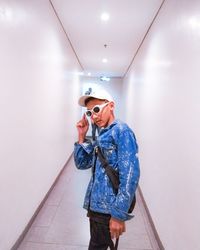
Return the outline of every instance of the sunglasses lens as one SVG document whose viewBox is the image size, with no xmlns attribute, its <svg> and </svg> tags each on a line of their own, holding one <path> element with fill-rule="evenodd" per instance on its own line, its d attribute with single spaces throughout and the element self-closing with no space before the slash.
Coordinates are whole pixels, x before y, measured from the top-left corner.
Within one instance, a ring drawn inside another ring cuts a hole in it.
<svg viewBox="0 0 200 250">
<path fill-rule="evenodd" d="M 101 109 L 97 106 L 93 108 L 93 111 L 96 113 L 98 113 L 100 110 Z"/>
<path fill-rule="evenodd" d="M 92 112 L 88 110 L 87 112 L 86 110 L 86 114 L 89 118 L 92 114 Z"/>
</svg>

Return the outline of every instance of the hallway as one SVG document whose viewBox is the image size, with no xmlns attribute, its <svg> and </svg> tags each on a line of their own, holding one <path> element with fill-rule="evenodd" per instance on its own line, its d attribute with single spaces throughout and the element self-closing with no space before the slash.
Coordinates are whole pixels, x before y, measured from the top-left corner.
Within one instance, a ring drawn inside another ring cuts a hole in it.
<svg viewBox="0 0 200 250">
<path fill-rule="evenodd" d="M 81 171 L 76 169 L 74 165 L 73 158 L 70 159 L 59 179 L 42 208 L 20 246 L 17 250 L 86 250 L 89 239 L 89 225 L 86 216 L 86 212 L 82 207 L 83 200 L 85 192 L 90 175 L 90 170 Z M 127 223 L 127 232 L 120 238 L 119 249 L 124 250 L 128 249 L 137 250 L 158 250 L 159 248 L 156 241 L 140 197 L 138 192 L 137 197 L 137 204 L 135 210 L 135 218 Z"/>
<path fill-rule="evenodd" d="M 90 171 L 78 171 L 70 158 L 77 136 L 76 125 L 84 111 L 78 104 L 79 96 L 88 91 L 105 90 L 111 94 L 115 103 L 115 116 L 127 124 L 135 133 L 139 148 L 139 157 L 141 169 L 140 187 L 147 207 L 160 240 L 158 245 L 165 250 L 200 250 L 199 234 L 200 230 L 200 186 L 199 182 L 200 170 L 200 69 L 200 1 L 154 0 L 117 0 L 87 1 L 75 0 L 0 0 L 0 115 L 0 205 L 0 250 L 42 250 L 87 249 L 89 237 L 89 227 L 86 212 L 82 206 Z M 138 193 L 134 219 L 127 223 L 127 233 L 120 239 L 119 248 L 123 250 L 129 249 L 142 250 L 158 249 L 144 208 L 143 199 Z M 54 189 L 50 188 L 68 160 L 68 163 Z M 19 248 L 22 236 L 33 220 L 33 216 L 35 220 Z M 34 217 L 43 201 L 48 192 L 49 197 L 38 215 Z"/>
</svg>

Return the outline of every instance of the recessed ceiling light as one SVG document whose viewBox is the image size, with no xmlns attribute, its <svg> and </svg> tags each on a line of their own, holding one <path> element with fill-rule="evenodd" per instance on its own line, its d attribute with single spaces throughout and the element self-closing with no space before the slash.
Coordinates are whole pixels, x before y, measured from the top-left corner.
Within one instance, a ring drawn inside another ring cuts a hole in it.
<svg viewBox="0 0 200 250">
<path fill-rule="evenodd" d="M 89 73 L 86 75 L 91 76 L 91 72 L 87 72 Z"/>
<path fill-rule="evenodd" d="M 102 61 L 103 63 L 107 63 L 108 62 L 107 58 L 103 58 Z"/>
<path fill-rule="evenodd" d="M 103 14 L 102 12 L 101 19 L 103 21 L 108 21 L 110 17 L 108 13 L 104 12 Z"/>
</svg>

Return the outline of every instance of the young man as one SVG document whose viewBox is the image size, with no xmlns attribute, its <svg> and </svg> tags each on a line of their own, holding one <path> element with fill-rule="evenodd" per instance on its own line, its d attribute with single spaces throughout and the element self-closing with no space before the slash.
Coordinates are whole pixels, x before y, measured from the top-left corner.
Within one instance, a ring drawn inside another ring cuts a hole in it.
<svg viewBox="0 0 200 250">
<path fill-rule="evenodd" d="M 90 180 L 84 202 L 84 208 L 88 210 L 88 216 L 90 219 L 90 234 L 91 236 L 88 250 L 98 250 L 114 249 L 113 238 L 118 239 L 121 234 L 125 231 L 125 221 L 134 217 L 127 213 L 132 201 L 138 184 L 140 173 L 138 157 L 138 148 L 133 131 L 124 123 L 115 119 L 114 110 L 114 102 L 111 96 L 103 90 L 99 90 L 95 93 L 91 93 L 80 97 L 79 101 L 79 105 L 86 107 L 86 111 L 81 120 L 77 123 L 78 137 L 78 142 L 75 143 L 74 156 L 75 164 L 78 169 L 84 169 L 93 168 L 93 173 Z M 106 160 L 112 168 L 118 172 L 120 185 L 117 194 L 114 190 L 111 182 L 102 165 L 101 161 L 95 151 L 96 145 L 100 148 Z M 89 124 L 87 118 L 92 120 L 101 129 L 96 141 L 92 142 L 86 139 Z"/>
</svg>

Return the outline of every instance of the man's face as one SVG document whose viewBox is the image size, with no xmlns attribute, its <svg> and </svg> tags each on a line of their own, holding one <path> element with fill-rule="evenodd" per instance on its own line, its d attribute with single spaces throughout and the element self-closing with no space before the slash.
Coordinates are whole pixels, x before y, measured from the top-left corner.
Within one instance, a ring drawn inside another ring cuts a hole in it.
<svg viewBox="0 0 200 250">
<path fill-rule="evenodd" d="M 93 122 L 99 127 L 106 127 L 112 123 L 114 119 L 113 114 L 114 103 L 103 100 L 95 99 L 93 99 L 89 101 L 86 106 L 87 110 L 88 110 L 92 111 L 91 120 Z M 93 111 L 96 111 L 92 109 L 97 105 L 101 105 L 99 107 L 100 111 L 97 113 Z"/>
</svg>

